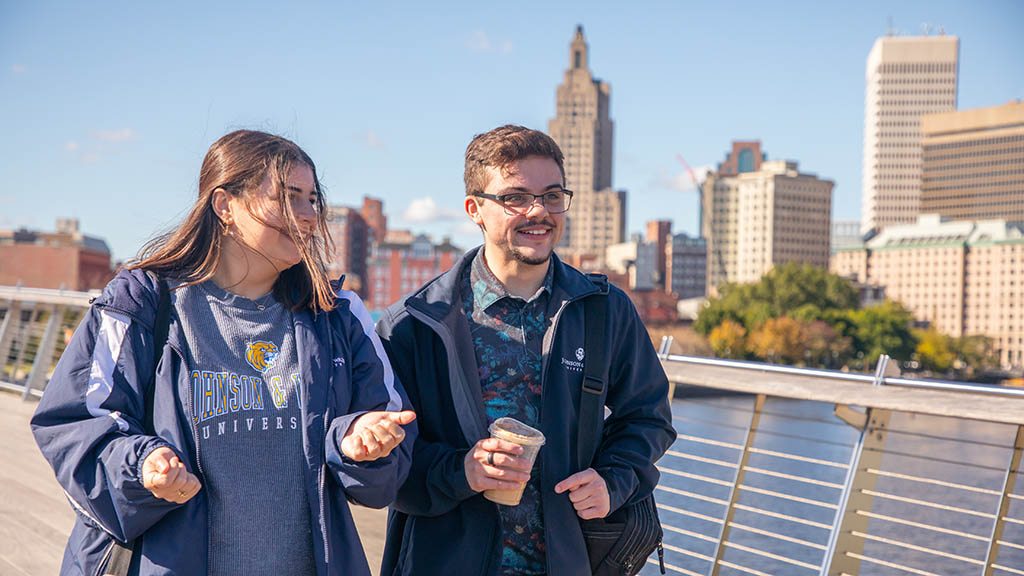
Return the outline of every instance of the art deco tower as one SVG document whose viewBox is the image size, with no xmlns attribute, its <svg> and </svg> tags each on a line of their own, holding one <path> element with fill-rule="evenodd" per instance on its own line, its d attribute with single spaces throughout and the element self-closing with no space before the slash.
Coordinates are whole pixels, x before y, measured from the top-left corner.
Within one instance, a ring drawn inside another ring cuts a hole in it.
<svg viewBox="0 0 1024 576">
<path fill-rule="evenodd" d="M 572 208 L 567 216 L 568 228 L 562 247 L 575 254 L 591 254 L 603 261 L 605 247 L 623 241 L 625 234 L 625 192 L 611 190 L 613 124 L 610 118 L 610 84 L 593 78 L 588 67 L 588 50 L 582 27 L 577 27 L 569 52 L 570 60 L 562 83 L 557 87 L 556 115 L 549 123 L 548 132 L 559 145 L 565 157 L 566 187 L 575 192 Z"/>
</svg>

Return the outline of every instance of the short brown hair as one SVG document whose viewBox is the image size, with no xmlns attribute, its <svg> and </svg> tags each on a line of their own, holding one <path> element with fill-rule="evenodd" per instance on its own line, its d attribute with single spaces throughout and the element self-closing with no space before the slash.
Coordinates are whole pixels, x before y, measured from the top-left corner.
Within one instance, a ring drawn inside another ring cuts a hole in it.
<svg viewBox="0 0 1024 576">
<path fill-rule="evenodd" d="M 539 156 L 552 159 L 557 165 L 564 181 L 565 176 L 563 154 L 555 141 L 545 133 L 516 125 L 504 125 L 483 134 L 477 134 L 466 148 L 464 180 L 467 195 L 482 192 L 490 181 L 486 168 L 494 167 L 505 172 L 513 163 L 529 156 Z"/>
</svg>

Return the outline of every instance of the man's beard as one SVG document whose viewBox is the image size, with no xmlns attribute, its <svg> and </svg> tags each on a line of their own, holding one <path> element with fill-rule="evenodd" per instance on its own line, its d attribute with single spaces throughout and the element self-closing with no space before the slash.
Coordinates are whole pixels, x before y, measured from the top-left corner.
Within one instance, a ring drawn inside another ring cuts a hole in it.
<svg viewBox="0 0 1024 576">
<path fill-rule="evenodd" d="M 517 249 L 506 245 L 504 247 L 506 255 L 511 259 L 530 265 L 542 265 L 548 261 L 553 250 L 542 258 L 538 257 L 529 257 L 523 254 Z"/>
<path fill-rule="evenodd" d="M 531 257 L 527 256 L 511 245 L 506 243 L 505 245 L 501 246 L 509 259 L 529 265 L 536 266 L 545 264 L 549 259 L 554 250 L 554 245 L 544 257 Z M 528 222 L 518 227 L 516 231 L 529 227 L 539 225 L 549 226 L 552 233 L 555 229 L 554 222 L 543 220 L 535 222 Z"/>
</svg>

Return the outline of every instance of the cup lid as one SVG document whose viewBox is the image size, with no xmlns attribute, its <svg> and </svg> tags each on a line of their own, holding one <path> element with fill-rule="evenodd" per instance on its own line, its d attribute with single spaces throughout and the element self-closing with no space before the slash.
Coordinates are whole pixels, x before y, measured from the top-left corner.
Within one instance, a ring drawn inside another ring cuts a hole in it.
<svg viewBox="0 0 1024 576">
<path fill-rule="evenodd" d="M 510 441 L 525 444 L 530 444 L 543 445 L 545 442 L 545 438 L 542 432 L 514 418 L 508 417 L 502 417 L 495 420 L 489 427 L 491 434 Z"/>
</svg>

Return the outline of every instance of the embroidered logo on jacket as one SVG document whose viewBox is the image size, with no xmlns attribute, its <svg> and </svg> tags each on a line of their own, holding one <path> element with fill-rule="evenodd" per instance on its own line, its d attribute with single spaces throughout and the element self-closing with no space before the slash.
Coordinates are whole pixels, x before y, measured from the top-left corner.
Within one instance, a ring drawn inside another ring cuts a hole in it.
<svg viewBox="0 0 1024 576">
<path fill-rule="evenodd" d="M 566 370 L 574 372 L 582 372 L 584 367 L 583 360 L 585 354 L 584 349 L 581 347 L 576 349 L 575 354 L 576 361 L 566 357 L 561 357 L 561 364 Z"/>
<path fill-rule="evenodd" d="M 247 344 L 246 357 L 247 363 L 254 369 L 261 373 L 272 367 L 276 364 L 279 354 L 279 350 L 277 346 L 271 342 L 259 341 Z"/>
</svg>

